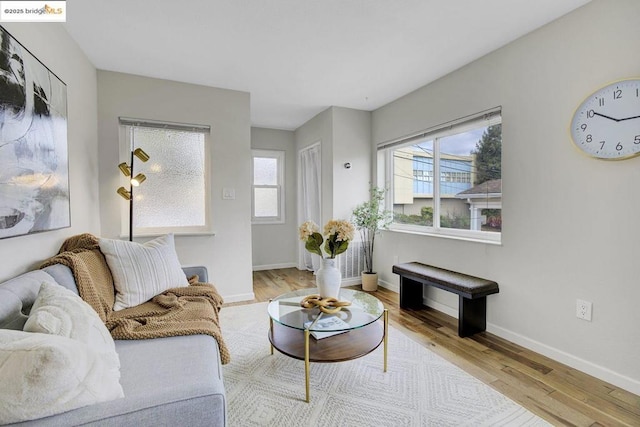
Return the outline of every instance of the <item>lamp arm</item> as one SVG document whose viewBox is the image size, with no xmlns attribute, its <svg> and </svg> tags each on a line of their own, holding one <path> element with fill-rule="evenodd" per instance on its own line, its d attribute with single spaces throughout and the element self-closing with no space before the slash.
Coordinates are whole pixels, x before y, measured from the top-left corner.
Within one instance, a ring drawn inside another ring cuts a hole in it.
<svg viewBox="0 0 640 427">
<path fill-rule="evenodd" d="M 133 200 L 134 196 L 133 191 L 133 185 L 130 178 L 129 182 L 130 184 L 129 215 L 129 241 L 132 241 L 133 235 Z M 130 167 L 131 173 L 130 177 L 133 178 L 134 176 L 134 152 L 132 149 L 131 154 L 131 158 Z"/>
</svg>

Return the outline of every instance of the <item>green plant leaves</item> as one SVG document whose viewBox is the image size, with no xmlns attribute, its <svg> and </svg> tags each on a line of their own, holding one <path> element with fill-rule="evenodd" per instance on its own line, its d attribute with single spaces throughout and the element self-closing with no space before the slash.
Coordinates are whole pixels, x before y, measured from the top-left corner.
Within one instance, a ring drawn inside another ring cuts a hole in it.
<svg viewBox="0 0 640 427">
<path fill-rule="evenodd" d="M 359 205 L 352 211 L 352 222 L 360 232 L 365 258 L 365 267 L 367 272 L 373 272 L 373 252 L 375 236 L 380 229 L 386 229 L 393 220 L 393 214 L 391 211 L 384 209 L 384 201 L 385 189 L 373 188 L 370 191 L 370 200 Z"/>
<path fill-rule="evenodd" d="M 324 250 L 328 253 L 330 258 L 334 258 L 338 255 L 345 252 L 347 249 L 350 241 L 337 241 L 337 234 L 333 234 L 328 237 L 325 243 Z"/>
<path fill-rule="evenodd" d="M 318 255 L 323 256 L 321 249 L 321 246 L 323 242 L 323 238 L 321 234 L 316 232 L 310 236 L 305 243 L 305 249 L 310 252 Z"/>
<path fill-rule="evenodd" d="M 348 249 L 349 243 L 353 238 L 354 228 L 351 222 L 343 220 L 331 220 L 325 226 L 324 233 L 330 233 L 325 240 L 319 232 L 316 224 L 310 221 L 303 223 L 299 228 L 300 237 L 305 243 L 305 249 L 311 253 L 316 254 L 324 258 L 323 251 L 323 247 L 329 258 L 334 258 Z"/>
</svg>

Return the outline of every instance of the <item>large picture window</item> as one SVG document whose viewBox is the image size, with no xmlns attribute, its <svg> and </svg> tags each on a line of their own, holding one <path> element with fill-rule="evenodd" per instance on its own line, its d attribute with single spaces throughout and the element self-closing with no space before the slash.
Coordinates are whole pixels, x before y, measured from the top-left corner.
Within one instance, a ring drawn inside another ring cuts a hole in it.
<svg viewBox="0 0 640 427">
<path fill-rule="evenodd" d="M 394 212 L 393 229 L 499 242 L 502 228 L 502 186 L 501 163 L 502 130 L 500 109 L 495 109 L 442 125 L 413 136 L 381 145 L 379 149 L 385 160 L 387 186 L 391 193 L 387 200 L 388 208 Z"/>
<path fill-rule="evenodd" d="M 123 156 L 132 149 L 141 148 L 149 155 L 149 161 L 135 163 L 135 171 L 143 173 L 148 179 L 134 191 L 133 233 L 138 236 L 163 234 L 169 232 L 180 234 L 207 234 L 211 232 L 209 209 L 209 187 L 208 136 L 210 131 L 208 126 L 148 121 L 120 118 Z M 123 210 L 123 235 L 128 224 L 128 210 Z"/>
</svg>

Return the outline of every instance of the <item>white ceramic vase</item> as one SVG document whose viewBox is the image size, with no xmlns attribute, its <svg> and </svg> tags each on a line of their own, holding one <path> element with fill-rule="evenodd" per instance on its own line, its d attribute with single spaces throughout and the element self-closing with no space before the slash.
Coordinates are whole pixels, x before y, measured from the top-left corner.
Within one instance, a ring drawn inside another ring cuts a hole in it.
<svg viewBox="0 0 640 427">
<path fill-rule="evenodd" d="M 336 259 L 328 258 L 323 258 L 321 267 L 316 274 L 316 283 L 318 288 L 318 292 L 322 298 L 333 297 L 339 300 L 339 296 L 341 284 L 341 273 L 336 267 Z"/>
</svg>

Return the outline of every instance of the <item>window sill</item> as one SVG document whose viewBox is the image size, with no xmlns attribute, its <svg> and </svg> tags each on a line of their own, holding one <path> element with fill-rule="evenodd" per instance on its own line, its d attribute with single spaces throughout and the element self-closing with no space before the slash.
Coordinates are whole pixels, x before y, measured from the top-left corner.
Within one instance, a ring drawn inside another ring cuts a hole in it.
<svg viewBox="0 0 640 427">
<path fill-rule="evenodd" d="M 480 233 L 482 232 L 470 232 L 466 230 L 437 229 L 401 224 L 392 224 L 386 231 L 409 234 L 420 235 L 456 240 L 500 246 L 502 246 L 501 237 L 498 233 L 489 233 L 491 236 L 485 236 Z"/>
<path fill-rule="evenodd" d="M 257 220 L 259 221 L 253 220 L 251 224 L 254 225 L 280 225 L 285 224 L 285 221 L 283 220 Z"/>
<path fill-rule="evenodd" d="M 134 233 L 133 237 L 134 239 L 139 238 L 154 238 L 162 236 L 171 233 L 176 237 L 197 237 L 216 236 L 216 231 L 200 232 L 174 232 L 168 231 L 166 232 L 158 232 L 138 233 Z M 119 237 L 122 239 L 128 239 L 129 235 L 121 233 Z"/>
</svg>

